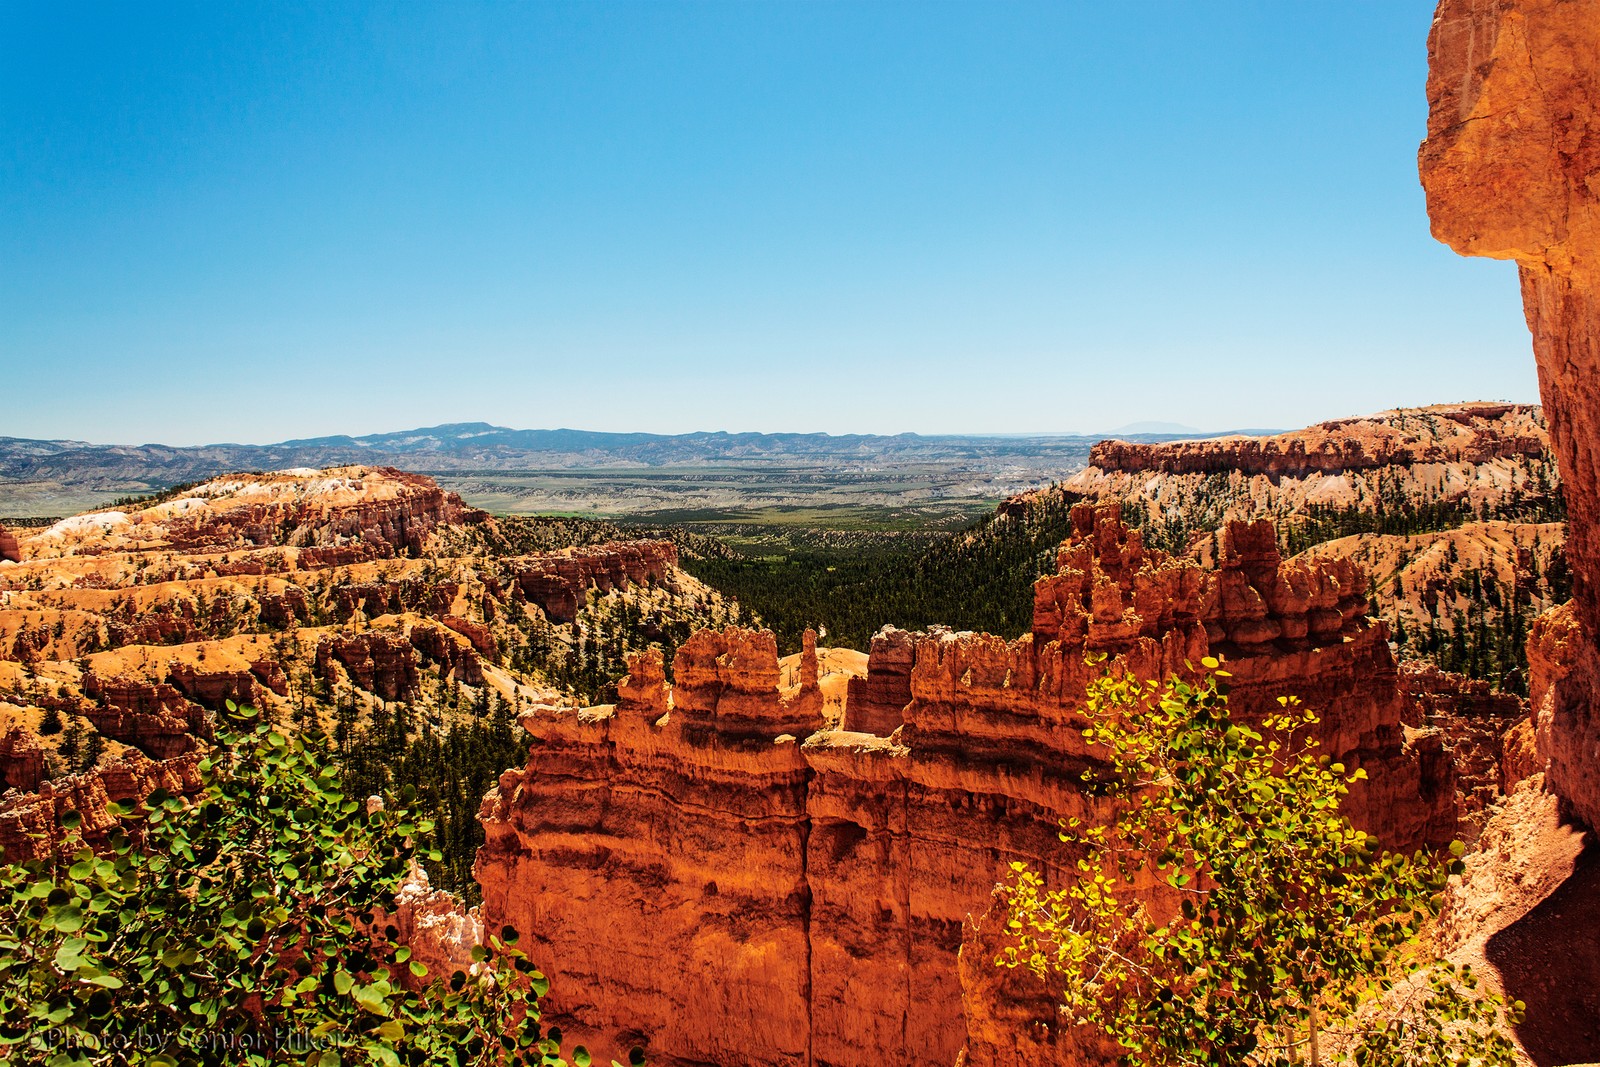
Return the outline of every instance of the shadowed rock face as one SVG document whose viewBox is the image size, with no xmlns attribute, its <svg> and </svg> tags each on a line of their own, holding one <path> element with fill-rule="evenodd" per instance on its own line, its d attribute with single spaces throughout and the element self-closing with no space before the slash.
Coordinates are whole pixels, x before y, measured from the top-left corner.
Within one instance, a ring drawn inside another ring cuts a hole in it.
<svg viewBox="0 0 1600 1067">
<path fill-rule="evenodd" d="M 1099 761 L 1082 736 L 1085 687 L 1106 667 L 1086 662 L 1086 652 L 1103 652 L 1144 678 L 1185 672 L 1207 654 L 1225 654 L 1233 674 L 1230 702 L 1243 717 L 1275 709 L 1278 695 L 1297 694 L 1322 713 L 1324 750 L 1370 774 L 1366 790 L 1350 798 L 1353 817 L 1398 847 L 1448 840 L 1455 828 L 1454 777 L 1436 734 L 1405 736 L 1395 665 L 1382 626 L 1365 619 L 1365 577 L 1349 562 L 1280 561 L 1271 524 L 1231 524 L 1217 569 L 1149 550 L 1112 507 L 1079 506 L 1056 574 L 1036 584 L 1035 631 L 1014 641 L 973 633 L 883 631 L 875 641 L 866 679 L 850 688 L 841 729 L 825 729 L 814 660 L 786 690 L 770 632 L 700 631 L 678 650 L 669 687 L 659 654 L 634 656 L 617 707 L 545 709 L 523 719 L 535 742 L 527 769 L 505 773 L 480 812 L 488 837 L 477 864 L 488 928 L 508 923 L 531 937 L 567 1030 L 614 1050 L 648 1035 L 651 1062 L 671 1066 L 950 1064 L 965 1044 L 974 1064 L 1010 1062 L 1012 1014 L 965 1003 L 956 962 L 968 917 L 985 909 L 1010 860 L 1027 860 L 1059 877 L 1074 860 L 1057 837 L 1059 819 L 1109 820 L 1108 802 L 1085 791 L 1081 774 Z M 1082 1035 L 1054 1035 L 1043 1021 L 1052 1055 Z"/>
<path fill-rule="evenodd" d="M 1567 555 L 1574 572 L 1574 601 L 1581 637 L 1570 646 L 1574 659 L 1552 696 L 1550 713 L 1540 717 L 1539 750 L 1549 761 L 1549 782 L 1591 826 L 1600 826 L 1600 717 L 1594 709 L 1600 686 L 1600 524 L 1600 243 L 1600 11 L 1584 0 L 1441 0 L 1429 38 L 1428 135 L 1418 155 L 1434 235 L 1461 253 L 1516 261 L 1552 440 L 1570 508 Z"/>
<path fill-rule="evenodd" d="M 1600 946 L 1593 933 L 1600 928 L 1600 845 L 1591 844 L 1565 882 L 1529 913 L 1490 937 L 1485 955 L 1499 972 L 1507 994 L 1531 1006 L 1516 1034 L 1538 1067 L 1600 1062 Z"/>
</svg>

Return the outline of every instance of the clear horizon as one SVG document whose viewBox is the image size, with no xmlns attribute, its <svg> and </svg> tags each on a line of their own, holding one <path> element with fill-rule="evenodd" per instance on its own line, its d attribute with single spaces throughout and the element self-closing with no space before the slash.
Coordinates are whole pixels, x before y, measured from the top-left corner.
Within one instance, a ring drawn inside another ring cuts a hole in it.
<svg viewBox="0 0 1600 1067">
<path fill-rule="evenodd" d="M 224 7 L 10 4 L 0 16 L 0 362 L 8 400 L 0 436 L 182 445 L 370 434 L 456 422 L 660 433 L 695 431 L 966 434 L 1069 433 L 1155 420 L 1218 429 L 1281 427 L 1469 398 L 1539 402 L 1513 266 L 1459 258 L 1431 239 L 1414 163 L 1424 124 L 1428 2 L 1160 5 L 1135 9 L 1052 4 L 603 4 Z"/>
<path fill-rule="evenodd" d="M 900 431 L 896 434 L 880 434 L 868 431 L 774 430 L 734 430 L 707 428 L 665 432 L 633 430 L 598 430 L 581 426 L 506 426 L 471 420 L 464 422 L 393 428 L 358 434 L 331 433 L 266 440 L 222 439 L 178 445 L 162 440 L 98 440 L 82 438 L 21 438 L 22 440 L 71 441 L 97 447 L 265 447 L 342 437 L 365 438 L 439 429 L 446 426 L 481 424 L 509 432 L 533 431 L 688 436 L 700 434 L 737 434 L 859 436 L 896 436 L 900 434 L 929 437 L 988 438 L 992 439 L 1105 438 L 1120 434 L 1216 437 L 1232 434 L 1274 434 L 1294 432 L 1312 426 L 1235 426 L 1195 427 L 1155 420 L 1146 420 L 1103 429 L 1018 430 L 950 432 L 942 431 Z M 1463 404 L 1508 402 L 1497 398 L 1458 401 Z M 1339 418 L 1375 416 L 1382 413 L 1374 411 Z M 17 435 L 0 434 L 0 439 Z"/>
</svg>

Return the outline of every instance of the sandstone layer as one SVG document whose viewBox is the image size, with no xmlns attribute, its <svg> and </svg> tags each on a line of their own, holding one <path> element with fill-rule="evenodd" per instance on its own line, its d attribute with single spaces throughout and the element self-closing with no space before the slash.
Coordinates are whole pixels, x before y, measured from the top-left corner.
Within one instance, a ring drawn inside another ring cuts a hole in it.
<svg viewBox="0 0 1600 1067">
<path fill-rule="evenodd" d="M 1553 693 L 1550 715 L 1541 719 L 1551 787 L 1568 799 L 1591 826 L 1600 826 L 1600 720 L 1595 703 L 1600 686 L 1600 511 L 1600 18 L 1592 4 L 1562 0 L 1440 0 L 1429 39 L 1428 132 L 1419 152 L 1419 165 L 1434 235 L 1461 253 L 1516 261 L 1552 445 L 1567 491 L 1569 522 L 1567 554 L 1574 573 L 1575 616 L 1581 631 L 1571 668 Z"/>
<path fill-rule="evenodd" d="M 1445 842 L 1457 828 L 1453 772 L 1438 731 L 1406 729 L 1395 665 L 1382 629 L 1365 618 L 1364 577 L 1348 562 L 1282 562 L 1270 523 L 1231 525 L 1216 569 L 1146 549 L 1110 508 L 1079 507 L 1056 574 L 1037 583 L 1034 632 L 1012 642 L 977 633 L 883 631 L 872 645 L 866 677 L 851 682 L 840 729 L 825 726 L 814 658 L 785 688 L 771 634 L 737 629 L 698 633 L 677 652 L 670 688 L 658 656 L 637 656 L 615 707 L 538 709 L 522 720 L 535 741 L 527 769 L 505 773 L 480 812 L 488 839 L 477 860 L 485 923 L 526 930 L 553 984 L 551 1004 L 572 1031 L 610 1049 L 644 1041 L 655 1064 L 950 1064 L 964 1047 L 1001 1047 L 1011 1038 L 984 1028 L 1000 1014 L 964 1011 L 956 958 L 969 917 L 983 912 L 1008 862 L 1022 858 L 1057 876 L 1073 861 L 1056 836 L 1060 818 L 1108 819 L 1105 802 L 1085 792 L 1081 775 L 1099 761 L 1083 739 L 1082 697 L 1100 667 L 1084 660 L 1093 651 L 1149 678 L 1184 672 L 1209 653 L 1228 657 L 1236 713 L 1256 717 L 1290 693 L 1323 712 L 1321 744 L 1335 757 L 1369 770 L 1368 789 L 1351 799 L 1354 816 L 1398 848 Z"/>
<path fill-rule="evenodd" d="M 1135 444 L 1113 440 L 1101 442 L 1092 448 L 1089 465 L 1109 472 L 1219 473 L 1303 478 L 1309 475 L 1335 475 L 1392 466 L 1411 467 L 1421 464 L 1460 464 L 1479 466 L 1500 460 L 1543 457 L 1549 440 L 1537 413 L 1524 405 L 1482 403 L 1438 406 L 1327 422 L 1302 430 L 1266 437 L 1233 436 L 1152 444 Z"/>
<path fill-rule="evenodd" d="M 416 729 L 444 733 L 497 707 L 558 698 L 573 658 L 603 680 L 602 644 L 646 639 L 643 632 L 725 621 L 733 609 L 676 567 L 676 551 L 668 541 L 593 543 L 580 549 L 523 553 L 501 535 L 499 526 L 422 476 L 363 467 L 223 477 L 172 496 L 20 531 L 0 565 L 0 786 L 17 789 L 0 799 L 0 826 L 18 812 L 37 811 L 47 782 L 112 766 L 161 766 L 200 751 L 228 702 L 258 707 L 273 720 L 294 729 L 349 732 L 398 705 Z M 19 843 L 0 831 L 0 845 Z M 142 771 L 128 780 L 157 780 Z"/>
<path fill-rule="evenodd" d="M 1042 494 L 1061 494 L 1071 499 L 1120 500 L 1143 511 L 1150 521 L 1208 533 L 1229 519 L 1267 516 L 1298 521 L 1320 511 L 1389 509 L 1395 511 L 1427 505 L 1457 505 L 1488 516 L 1516 517 L 1533 510 L 1554 508 L 1551 498 L 1559 484 L 1542 410 L 1527 405 L 1466 403 L 1388 411 L 1365 417 L 1330 421 L 1285 434 L 1263 437 L 1239 436 L 1149 444 L 1105 440 L 1093 448 L 1087 468 Z"/>
</svg>

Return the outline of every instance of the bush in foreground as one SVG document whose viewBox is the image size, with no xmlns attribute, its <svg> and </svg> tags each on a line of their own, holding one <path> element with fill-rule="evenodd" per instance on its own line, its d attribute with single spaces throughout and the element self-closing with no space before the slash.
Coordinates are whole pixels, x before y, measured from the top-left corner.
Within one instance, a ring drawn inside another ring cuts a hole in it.
<svg viewBox="0 0 1600 1067">
<path fill-rule="evenodd" d="M 99 852 L 83 843 L 76 814 L 67 817 L 66 843 L 50 859 L 0 865 L 0 1058 L 59 1067 L 95 1065 L 399 1065 L 563 1064 L 559 1031 L 541 1029 L 538 1002 L 548 983 L 519 950 L 509 928 L 475 951 L 472 971 L 416 989 L 427 976 L 383 916 L 415 857 L 413 838 L 431 829 L 394 804 L 375 810 L 346 793 L 305 742 L 247 720 L 233 731 L 220 731 L 216 750 L 199 766 L 202 789 L 193 799 L 153 794 L 141 809 L 111 805 L 120 822 Z M 571 1062 L 587 1067 L 590 1056 L 579 1047 Z"/>
<path fill-rule="evenodd" d="M 1004 888 L 1013 940 L 996 962 L 1007 967 L 1025 966 L 1060 989 L 1065 1020 L 1096 1028 L 1122 1048 L 1125 1061 L 1137 1067 L 1240 1065 L 1275 1067 L 1336 1057 L 1364 1064 L 1512 1065 L 1512 1046 L 1498 1026 L 1500 999 L 1478 993 L 1472 974 L 1428 962 L 1414 939 L 1433 913 L 1445 879 L 1460 863 L 1390 854 L 1338 812 L 1349 782 L 1365 777 L 1319 754 L 1311 731 L 1318 719 L 1291 698 L 1257 730 L 1229 718 L 1221 664 L 1208 658 L 1198 684 L 1174 679 L 1165 686 L 1107 675 L 1090 688 L 1086 738 L 1107 755 L 1109 768 L 1089 781 L 1118 799 L 1120 815 L 1110 826 L 1065 825 L 1062 837 L 1081 858 L 1072 883 L 1051 889 L 1041 873 L 1018 862 Z"/>
</svg>

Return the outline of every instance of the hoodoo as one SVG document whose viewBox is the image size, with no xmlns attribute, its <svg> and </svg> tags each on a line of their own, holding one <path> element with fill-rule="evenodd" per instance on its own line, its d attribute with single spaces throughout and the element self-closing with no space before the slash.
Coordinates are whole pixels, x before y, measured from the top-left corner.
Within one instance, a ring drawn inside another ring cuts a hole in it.
<svg viewBox="0 0 1600 1067">
<path fill-rule="evenodd" d="M 1077 857 L 1063 855 L 1056 828 L 1062 817 L 1109 818 L 1106 802 L 1084 791 L 1081 774 L 1098 759 L 1083 737 L 1081 710 L 1096 651 L 1149 678 L 1184 672 L 1210 653 L 1228 657 L 1237 712 L 1257 716 L 1291 693 L 1322 711 L 1324 751 L 1370 773 L 1366 790 L 1352 797 L 1351 816 L 1397 847 L 1446 842 L 1457 829 L 1453 773 L 1436 734 L 1403 730 L 1397 673 L 1383 627 L 1366 619 L 1365 576 L 1347 561 L 1281 561 L 1270 523 L 1230 523 L 1216 569 L 1147 549 L 1112 507 L 1078 505 L 1054 575 L 1037 582 L 1033 632 L 1011 642 L 984 634 L 885 630 L 874 640 L 866 677 L 849 688 L 842 729 L 825 729 L 814 667 L 784 690 L 772 634 L 732 628 L 698 633 L 678 650 L 670 688 L 659 655 L 636 655 L 618 706 L 537 710 L 522 720 L 535 739 L 527 770 L 506 772 L 480 812 L 488 838 L 476 862 L 489 928 L 507 923 L 530 934 L 570 1030 L 616 1048 L 648 1036 L 651 1063 L 745 1065 L 951 1064 L 964 1046 L 994 1046 L 995 1036 L 968 1033 L 956 963 L 967 917 L 983 911 L 1011 859 L 1057 870 Z"/>
</svg>

